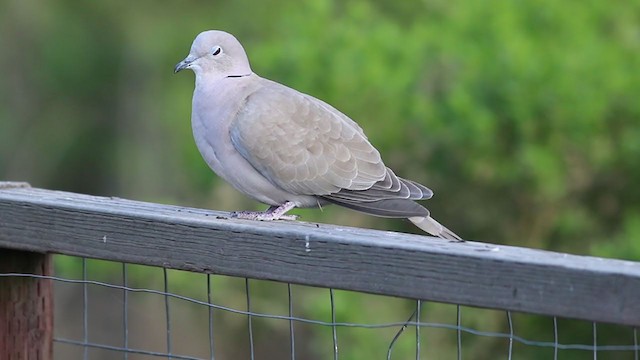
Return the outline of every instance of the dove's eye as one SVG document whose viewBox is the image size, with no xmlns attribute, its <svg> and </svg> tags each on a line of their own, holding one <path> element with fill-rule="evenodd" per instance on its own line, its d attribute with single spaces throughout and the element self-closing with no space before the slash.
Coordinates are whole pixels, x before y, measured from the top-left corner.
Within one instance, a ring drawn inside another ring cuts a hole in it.
<svg viewBox="0 0 640 360">
<path fill-rule="evenodd" d="M 212 50 L 212 55 L 215 56 L 216 56 L 222 53 L 222 50 L 220 46 L 214 46 Z"/>
</svg>

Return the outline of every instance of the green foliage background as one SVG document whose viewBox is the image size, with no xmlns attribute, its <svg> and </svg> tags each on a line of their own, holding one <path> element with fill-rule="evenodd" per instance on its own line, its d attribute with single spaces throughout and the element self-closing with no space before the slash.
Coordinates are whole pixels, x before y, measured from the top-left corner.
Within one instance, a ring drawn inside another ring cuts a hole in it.
<svg viewBox="0 0 640 360">
<path fill-rule="evenodd" d="M 395 172 L 433 187 L 437 197 L 426 203 L 436 218 L 467 239 L 635 260 L 640 257 L 640 2 L 584 0 L 580 2 L 552 1 L 337 0 L 204 2 L 200 1 L 117 1 L 101 2 L 5 0 L 0 3 L 0 179 L 29 181 L 33 186 L 225 210 L 262 207 L 234 192 L 207 169 L 192 141 L 189 121 L 193 74 L 172 75 L 173 65 L 186 56 L 192 39 L 203 29 L 222 29 L 235 34 L 243 43 L 257 73 L 323 99 L 358 121 Z M 299 210 L 304 220 L 417 232 L 409 223 L 376 219 L 333 207 L 323 210 Z M 344 297 L 347 314 L 361 307 L 353 297 Z M 364 358 L 346 353 L 344 358 Z M 375 341 L 364 336 L 363 343 Z"/>
</svg>

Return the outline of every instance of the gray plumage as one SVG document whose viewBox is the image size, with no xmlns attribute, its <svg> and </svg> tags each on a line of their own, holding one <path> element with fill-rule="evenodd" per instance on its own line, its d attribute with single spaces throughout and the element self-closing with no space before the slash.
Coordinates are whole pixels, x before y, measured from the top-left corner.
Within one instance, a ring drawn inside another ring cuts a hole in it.
<svg viewBox="0 0 640 360">
<path fill-rule="evenodd" d="M 212 30 L 199 34 L 194 41 L 188 56 L 175 67 L 175 72 L 185 69 L 192 69 L 197 76 L 192 106 L 192 122 L 193 134 L 198 148 L 208 165 L 221 177 L 242 193 L 272 207 L 265 213 L 239 212 L 237 217 L 268 220 L 288 218 L 284 213 L 295 207 L 316 207 L 326 203 L 332 203 L 373 215 L 396 218 L 406 218 L 428 233 L 447 239 L 460 240 L 458 236 L 431 218 L 428 210 L 414 201 L 432 198 L 433 192 L 425 186 L 397 176 L 385 166 L 378 151 L 371 144 L 358 124 L 325 102 L 280 84 L 260 77 L 252 72 L 245 51 L 235 37 L 225 32 Z"/>
</svg>

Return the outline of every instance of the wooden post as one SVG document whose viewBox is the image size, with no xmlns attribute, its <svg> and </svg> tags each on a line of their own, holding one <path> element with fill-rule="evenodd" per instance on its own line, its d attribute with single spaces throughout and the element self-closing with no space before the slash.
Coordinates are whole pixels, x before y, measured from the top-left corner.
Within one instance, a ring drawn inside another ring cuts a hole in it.
<svg viewBox="0 0 640 360">
<path fill-rule="evenodd" d="M 53 323 L 53 301 L 52 280 L 29 277 L 11 277 L 0 277 L 0 359 L 15 360 L 49 360 L 53 358 L 52 349 Z M 47 254 L 4 249 L 0 249 L 0 274 L 10 273 L 48 275 L 52 275 L 52 256 Z"/>
</svg>

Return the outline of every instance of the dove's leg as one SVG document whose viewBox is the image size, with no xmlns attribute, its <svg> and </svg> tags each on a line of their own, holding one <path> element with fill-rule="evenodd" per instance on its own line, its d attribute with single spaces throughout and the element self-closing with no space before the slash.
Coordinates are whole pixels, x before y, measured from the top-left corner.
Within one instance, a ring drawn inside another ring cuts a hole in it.
<svg viewBox="0 0 640 360">
<path fill-rule="evenodd" d="M 279 206 L 272 206 L 264 212 L 244 211 L 238 211 L 232 213 L 232 217 L 243 219 L 256 220 L 266 221 L 277 220 L 296 220 L 298 216 L 296 215 L 284 215 L 289 211 L 295 207 L 295 203 L 287 201 L 283 204 Z"/>
</svg>

